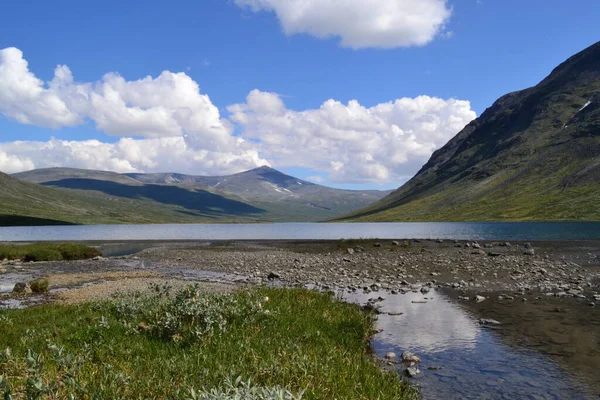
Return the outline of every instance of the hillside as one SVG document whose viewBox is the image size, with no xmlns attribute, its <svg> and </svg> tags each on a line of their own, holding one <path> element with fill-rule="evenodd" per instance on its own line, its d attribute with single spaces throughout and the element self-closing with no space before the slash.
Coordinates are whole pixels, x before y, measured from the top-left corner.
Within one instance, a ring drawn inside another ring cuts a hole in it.
<svg viewBox="0 0 600 400">
<path fill-rule="evenodd" d="M 143 200 L 156 206 L 178 207 L 180 212 L 192 217 L 203 217 L 210 216 L 226 220 L 265 222 L 284 221 L 315 221 L 324 220 L 363 207 L 380 199 L 391 192 L 375 191 L 354 191 L 334 189 L 304 181 L 285 174 L 268 167 L 263 167 L 233 175 L 213 177 L 197 176 L 171 173 L 157 174 L 120 174 L 102 171 L 94 171 L 66 168 L 54 168 L 35 170 L 13 175 L 22 180 L 59 188 L 68 189 L 94 197 L 107 195 L 117 198 L 132 200 Z M 214 215 L 215 210 L 220 210 L 219 215 Z"/>
<path fill-rule="evenodd" d="M 217 208 L 195 211 L 174 205 L 168 206 L 144 199 L 138 199 L 115 196 L 103 193 L 53 188 L 32 183 L 28 183 L 2 173 L 0 174 L 0 225 L 33 225 L 123 223 L 207 222 L 224 220 L 233 221 L 239 220 L 246 221 L 248 217 L 243 218 L 236 215 L 237 207 L 244 207 L 245 211 L 249 210 L 258 214 L 263 211 L 240 202 L 234 202 L 232 207 L 228 209 Z"/>
<path fill-rule="evenodd" d="M 389 196 L 370 206 L 343 217 L 343 219 L 363 221 L 473 221 L 510 220 L 600 220 L 600 130 L 600 42 L 567 59 L 537 86 L 502 96 L 478 118 L 468 125 L 442 148 L 438 150 L 413 178 Z"/>
</svg>

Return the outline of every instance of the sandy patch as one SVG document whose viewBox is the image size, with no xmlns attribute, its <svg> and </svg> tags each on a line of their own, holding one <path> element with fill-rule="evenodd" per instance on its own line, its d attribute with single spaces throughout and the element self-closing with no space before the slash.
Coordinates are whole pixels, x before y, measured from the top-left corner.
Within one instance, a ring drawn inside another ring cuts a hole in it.
<svg viewBox="0 0 600 400">
<path fill-rule="evenodd" d="M 109 272 L 87 273 L 75 273 L 57 274 L 49 275 L 50 285 L 50 289 L 61 288 L 67 288 L 81 285 L 86 283 L 104 281 L 114 281 L 124 279 L 149 278 L 158 278 L 163 275 L 157 273 L 137 271 L 138 272 Z"/>
<path fill-rule="evenodd" d="M 157 284 L 161 285 L 166 284 L 172 286 L 174 290 L 180 289 L 186 286 L 194 283 L 198 283 L 203 290 L 212 293 L 227 293 L 236 289 L 235 285 L 212 282 L 195 282 L 155 277 L 151 278 L 137 277 L 133 278 L 123 278 L 119 280 L 108 281 L 76 289 L 60 291 L 53 294 L 54 301 L 60 304 L 70 304 L 111 299 L 120 294 L 126 294 L 148 290 L 149 286 L 153 284 Z"/>
</svg>

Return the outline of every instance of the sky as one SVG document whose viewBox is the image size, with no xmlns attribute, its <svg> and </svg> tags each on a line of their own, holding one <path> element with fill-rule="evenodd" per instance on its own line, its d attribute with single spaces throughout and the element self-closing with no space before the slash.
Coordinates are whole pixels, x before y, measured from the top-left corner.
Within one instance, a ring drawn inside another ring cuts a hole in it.
<svg viewBox="0 0 600 400">
<path fill-rule="evenodd" d="M 0 18 L 0 171 L 7 173 L 57 166 L 129 172 L 176 172 L 203 175 L 224 175 L 267 165 L 294 176 L 330 186 L 353 189 L 386 189 L 399 187 L 422 167 L 431 155 L 503 94 L 535 85 L 568 57 L 600 40 L 600 2 L 596 0 L 561 1 L 557 0 L 183 0 L 159 1 L 69 0 L 43 1 L 5 1 Z"/>
</svg>

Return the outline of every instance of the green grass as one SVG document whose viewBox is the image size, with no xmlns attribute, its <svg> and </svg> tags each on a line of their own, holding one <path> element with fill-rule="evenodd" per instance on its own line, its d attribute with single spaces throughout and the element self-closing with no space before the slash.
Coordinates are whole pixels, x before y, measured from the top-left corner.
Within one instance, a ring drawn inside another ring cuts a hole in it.
<svg viewBox="0 0 600 400">
<path fill-rule="evenodd" d="M 140 297 L 111 302 L 73 306 L 47 306 L 0 312 L 0 349 L 11 348 L 0 355 L 0 386 L 12 391 L 13 398 L 23 398 L 25 393 L 44 393 L 42 398 L 51 398 L 51 392 L 64 399 L 71 393 L 75 398 L 106 399 L 110 398 L 141 399 L 234 398 L 225 396 L 208 395 L 208 390 L 244 393 L 244 382 L 251 381 L 247 386 L 270 392 L 291 392 L 287 397 L 266 396 L 242 397 L 247 399 L 274 398 L 331 399 L 417 399 L 417 393 L 395 374 L 381 370 L 369 354 L 369 338 L 372 332 L 373 317 L 355 306 L 336 300 L 333 296 L 304 290 L 264 289 L 225 295 L 202 295 L 191 287 L 174 296 L 167 296 L 158 288 L 153 297 Z M 235 383 L 238 376 L 242 383 Z"/>
<path fill-rule="evenodd" d="M 94 248 L 80 244 L 70 243 L 36 243 L 24 245 L 0 245 L 0 260 L 6 259 L 13 260 L 19 259 L 23 261 L 52 261 L 73 260 L 88 259 L 103 255 L 100 251 Z"/>
</svg>

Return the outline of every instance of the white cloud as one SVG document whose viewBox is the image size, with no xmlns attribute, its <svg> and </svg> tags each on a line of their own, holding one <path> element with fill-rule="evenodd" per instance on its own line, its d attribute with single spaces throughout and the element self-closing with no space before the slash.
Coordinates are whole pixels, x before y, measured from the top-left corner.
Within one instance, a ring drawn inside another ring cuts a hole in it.
<svg viewBox="0 0 600 400">
<path fill-rule="evenodd" d="M 230 118 L 225 120 L 207 95 L 200 93 L 199 85 L 184 73 L 163 72 L 158 76 L 129 81 L 114 73 L 107 74 L 98 82 L 76 82 L 69 68 L 63 65 L 57 66 L 52 81 L 44 83 L 31 73 L 21 51 L 14 48 L 0 50 L 0 112 L 22 123 L 53 128 L 76 126 L 91 119 L 102 132 L 121 137 L 116 143 L 104 143 L 97 140 L 72 141 L 52 140 L 45 142 L 20 141 L 0 144 L 0 171 L 11 172 L 43 167 L 60 166 L 110 170 L 121 172 L 147 172 L 166 171 L 213 175 L 233 173 L 271 163 L 276 167 L 300 167 L 310 169 L 330 182 L 343 183 L 375 182 L 380 183 L 399 182 L 417 171 L 435 149 L 439 148 L 476 116 L 468 101 L 421 96 L 414 98 L 402 98 L 368 108 L 353 100 L 345 104 L 332 99 L 326 101 L 319 108 L 296 111 L 288 109 L 280 96 L 276 93 L 252 90 L 244 103 L 229 105 Z"/>
<path fill-rule="evenodd" d="M 56 167 L 68 167 L 115 171 L 123 173 L 130 172 L 177 172 L 202 175 L 214 175 L 235 173 L 263 165 L 271 165 L 265 160 L 260 158 L 256 150 L 251 149 L 244 142 L 225 152 L 215 152 L 207 150 L 195 150 L 189 147 L 182 137 L 167 137 L 165 138 L 143 139 L 122 138 L 117 143 L 104 143 L 97 140 L 75 141 L 68 141 L 52 139 L 46 142 L 34 141 L 21 141 L 0 143 L 0 172 L 13 173 L 37 168 Z"/>
<path fill-rule="evenodd" d="M 444 0 L 339 0 L 332 1 L 314 0 L 234 0 L 238 6 L 247 8 L 255 12 L 262 11 L 270 11 L 275 13 L 287 35 L 307 33 L 320 38 L 340 37 L 342 46 L 358 49 L 371 47 L 390 48 L 426 45 L 442 32 L 451 15 L 451 10 Z"/>
<path fill-rule="evenodd" d="M 207 95 L 200 93 L 199 85 L 184 73 L 163 72 L 156 78 L 148 77 L 134 81 L 127 81 L 116 73 L 108 73 L 98 82 L 79 83 L 75 82 L 68 66 L 60 65 L 55 69 L 54 77 L 47 85 L 30 72 L 21 50 L 14 48 L 0 49 L 0 112 L 22 123 L 46 127 L 57 128 L 82 124 L 87 119 L 94 121 L 98 129 L 111 135 L 120 136 L 163 137 L 186 136 L 186 142 L 195 148 L 216 151 L 224 150 L 235 144 L 229 124 L 220 117 L 219 111 Z"/>
<path fill-rule="evenodd" d="M 278 95 L 254 90 L 248 95 L 246 103 L 232 105 L 228 109 L 231 113 L 230 119 L 241 127 L 244 138 L 260 142 L 261 155 L 273 162 L 276 167 L 303 167 L 329 173 L 329 182 L 397 182 L 416 172 L 434 151 L 443 145 L 476 116 L 468 101 L 421 96 L 414 98 L 404 98 L 367 108 L 354 99 L 346 104 L 333 100 L 327 100 L 319 108 L 300 111 L 288 110 Z"/>
</svg>

